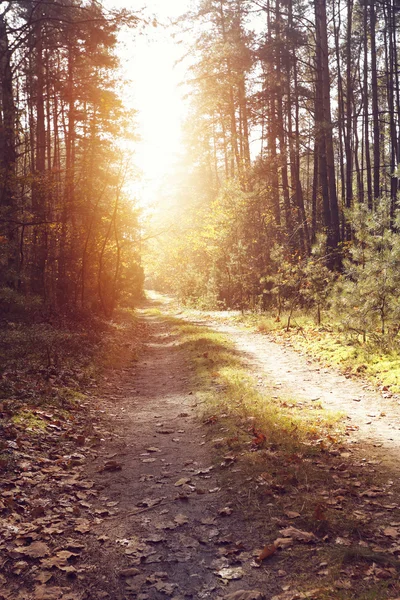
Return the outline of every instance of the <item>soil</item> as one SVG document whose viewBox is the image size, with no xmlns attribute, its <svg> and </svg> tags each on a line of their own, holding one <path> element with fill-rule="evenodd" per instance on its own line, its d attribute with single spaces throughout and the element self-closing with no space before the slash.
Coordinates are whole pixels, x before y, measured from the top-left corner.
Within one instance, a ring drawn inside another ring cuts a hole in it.
<svg viewBox="0 0 400 600">
<path fill-rule="evenodd" d="M 112 552 L 105 552 L 104 569 L 110 574 L 109 561 L 113 562 L 112 599 L 136 597 L 143 600 L 170 597 L 177 599 L 190 598 L 219 598 L 239 589 L 254 590 L 260 586 L 270 596 L 282 588 L 272 581 L 267 586 L 260 569 L 251 566 L 253 554 L 265 545 L 263 531 L 256 531 L 244 515 L 232 512 L 229 489 L 223 486 L 223 468 L 215 465 L 215 454 L 210 443 L 207 426 L 199 421 L 196 399 L 191 386 L 191 368 L 171 329 L 171 325 L 161 317 L 145 317 L 149 328 L 146 349 L 138 363 L 126 372 L 122 382 L 118 373 L 106 384 L 113 390 L 112 399 L 104 398 L 102 407 L 114 422 L 118 436 L 113 445 L 108 447 L 108 458 L 120 462 L 122 469 L 113 473 L 102 472 L 101 481 L 108 498 L 118 502 L 118 514 L 111 523 L 108 518 L 96 530 L 97 535 L 109 537 L 104 544 L 104 550 L 120 546 L 121 552 L 117 564 Z M 235 566 L 223 556 L 227 547 L 236 555 L 248 549 Z M 92 478 L 96 479 L 105 457 L 101 456 L 93 464 Z M 132 577 L 119 577 L 120 572 L 133 567 L 141 572 Z M 110 583 L 108 574 L 104 581 L 104 591 L 110 590 Z M 98 598 L 93 591 L 89 598 Z"/>
<path fill-rule="evenodd" d="M 16 581 L 0 597 L 9 600 L 74 600 L 183 599 L 259 598 L 284 600 L 321 597 L 311 592 L 306 597 L 296 593 L 297 583 L 307 583 L 307 577 L 313 569 L 322 578 L 326 574 L 322 548 L 316 546 L 314 534 L 299 547 L 278 554 L 273 547 L 270 560 L 258 561 L 261 549 L 273 542 L 280 528 L 298 524 L 289 510 L 282 516 L 283 505 L 293 506 L 297 492 L 280 497 L 286 493 L 283 485 L 275 486 L 274 494 L 253 494 L 254 478 L 243 470 L 240 462 L 221 460 L 217 437 L 224 434 L 224 424 L 211 427 L 200 420 L 190 364 L 168 320 L 161 315 L 143 316 L 148 330 L 144 349 L 139 360 L 109 373 L 97 395 L 97 409 L 103 422 L 101 448 L 88 454 L 91 459 L 83 477 L 93 483 L 95 500 L 88 527 L 80 533 L 85 549 L 75 564 L 77 569 L 67 583 L 63 573 L 56 574 L 48 584 L 19 588 Z M 247 331 L 228 323 L 199 314 L 195 322 L 213 327 L 231 338 L 258 379 L 258 385 L 272 394 L 297 398 L 305 402 L 319 401 L 329 408 L 343 412 L 348 425 L 348 446 L 356 449 L 352 470 L 342 466 L 346 453 L 334 464 L 316 460 L 316 468 L 331 472 L 344 499 L 338 472 L 352 481 L 364 463 L 376 465 L 390 478 L 394 472 L 400 439 L 400 412 L 396 399 L 385 399 L 365 383 L 350 380 L 335 370 L 322 368 L 305 356 L 278 344 L 271 337 Z M 382 486 L 365 494 L 360 503 L 363 509 L 378 511 L 378 521 L 393 529 L 389 542 L 395 542 L 400 512 L 395 493 Z M 394 576 L 386 571 L 378 570 L 362 574 L 369 587 L 382 577 Z M 327 523 L 319 523 L 315 530 L 319 541 L 331 539 Z M 352 574 L 344 569 L 338 578 L 351 587 Z M 323 598 L 341 598 L 340 592 L 334 591 Z M 372 540 L 378 526 L 375 521 L 370 525 Z M 311 520 L 301 522 L 301 530 L 311 527 Z M 349 546 L 350 542 L 337 537 L 336 544 Z M 386 495 L 391 495 L 390 506 L 384 504 Z M 367 597 L 389 598 L 387 594 Z M 175 312 L 165 305 L 161 309 Z"/>
</svg>

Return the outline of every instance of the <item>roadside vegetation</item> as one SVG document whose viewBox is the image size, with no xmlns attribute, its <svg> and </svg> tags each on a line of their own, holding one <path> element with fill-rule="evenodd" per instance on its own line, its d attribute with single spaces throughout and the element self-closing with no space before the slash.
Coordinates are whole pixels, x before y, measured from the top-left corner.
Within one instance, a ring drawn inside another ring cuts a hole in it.
<svg viewBox="0 0 400 600">
<path fill-rule="evenodd" d="M 383 392 L 389 395 L 400 391 L 400 304 L 398 292 L 400 288 L 400 242 L 398 233 L 389 226 L 393 217 L 388 202 L 382 201 L 373 213 L 366 205 L 358 206 L 347 214 L 352 228 L 352 240 L 343 245 L 341 252 L 341 269 L 335 272 L 329 268 L 329 254 L 324 236 L 319 236 L 309 257 L 303 257 L 284 245 L 276 245 L 271 249 L 269 262 L 263 274 L 252 271 L 253 280 L 251 284 L 244 274 L 230 277 L 229 284 L 218 275 L 222 265 L 218 257 L 222 246 L 208 247 L 208 264 L 204 262 L 202 268 L 191 269 L 190 259 L 181 266 L 176 262 L 173 280 L 167 280 L 167 284 L 183 305 L 204 310 L 235 310 L 228 317 L 252 325 L 261 332 L 272 333 L 311 354 L 323 363 L 338 366 L 348 374 L 364 376 L 383 388 Z M 199 243 L 203 243 L 205 249 L 209 239 L 203 237 Z M 229 265 L 225 263 L 225 272 L 233 271 Z M 232 246 L 226 255 L 235 250 Z M 216 262 L 212 265 L 214 253 Z"/>
<path fill-rule="evenodd" d="M 332 315 L 326 314 L 326 324 L 317 325 L 313 316 L 303 311 L 297 311 L 292 317 L 292 322 L 289 332 L 284 324 L 287 315 L 283 313 L 279 321 L 276 317 L 257 314 L 250 314 L 234 317 L 236 321 L 244 324 L 262 333 L 273 335 L 278 342 L 289 343 L 296 349 L 307 353 L 315 360 L 326 366 L 338 367 L 344 374 L 354 377 L 361 377 L 367 380 L 380 389 L 385 398 L 400 393 L 400 354 L 396 340 L 382 340 L 382 344 L 374 340 L 364 342 L 359 336 L 349 333 L 340 321 Z"/>
<path fill-rule="evenodd" d="M 89 322 L 49 320 L 34 323 L 7 321 L 2 322 L 0 328 L 0 471 L 5 472 L 16 466 L 22 452 L 29 449 L 34 460 L 41 460 L 43 443 L 53 443 L 56 450 L 59 439 L 53 436 L 54 432 L 75 427 L 76 431 L 72 437 L 77 447 L 84 445 L 92 436 L 81 434 L 85 430 L 92 431 L 92 416 L 88 412 L 94 408 L 89 401 L 88 393 L 93 394 L 99 384 L 100 378 L 110 368 L 121 368 L 137 356 L 143 334 L 143 326 L 138 321 L 133 310 L 117 310 L 113 322 L 94 317 Z"/>
</svg>

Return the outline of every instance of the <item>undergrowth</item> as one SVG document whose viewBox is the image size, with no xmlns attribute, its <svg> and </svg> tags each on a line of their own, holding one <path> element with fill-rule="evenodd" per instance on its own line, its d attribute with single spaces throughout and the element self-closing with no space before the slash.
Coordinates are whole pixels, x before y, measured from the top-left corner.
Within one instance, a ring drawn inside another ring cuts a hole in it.
<svg viewBox="0 0 400 600">
<path fill-rule="evenodd" d="M 99 385 L 101 376 L 106 370 L 122 368 L 138 356 L 143 335 L 141 324 L 133 311 L 120 310 L 112 321 L 93 319 L 86 323 L 71 322 L 35 323 L 3 321 L 0 327 L 0 455 L 0 471 L 12 468 L 13 462 L 14 441 L 21 434 L 31 437 L 33 444 L 47 434 L 49 418 L 70 420 L 79 411 L 81 418 L 90 422 L 88 393 Z"/>
</svg>

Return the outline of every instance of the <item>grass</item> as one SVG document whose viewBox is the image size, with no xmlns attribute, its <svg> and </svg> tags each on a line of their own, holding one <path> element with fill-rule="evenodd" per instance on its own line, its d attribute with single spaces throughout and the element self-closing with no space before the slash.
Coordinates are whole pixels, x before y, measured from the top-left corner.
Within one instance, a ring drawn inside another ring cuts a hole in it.
<svg viewBox="0 0 400 600">
<path fill-rule="evenodd" d="M 31 411 L 31 410 L 21 409 L 11 418 L 12 423 L 23 427 L 26 433 L 32 433 L 43 432 L 46 428 L 46 422 Z"/>
</svg>

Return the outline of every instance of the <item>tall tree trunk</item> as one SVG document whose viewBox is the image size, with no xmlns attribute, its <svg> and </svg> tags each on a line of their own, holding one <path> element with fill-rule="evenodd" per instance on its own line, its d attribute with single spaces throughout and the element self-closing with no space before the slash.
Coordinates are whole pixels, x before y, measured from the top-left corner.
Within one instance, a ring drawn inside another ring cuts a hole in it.
<svg viewBox="0 0 400 600">
<path fill-rule="evenodd" d="M 352 138 L 353 108 L 353 87 L 351 65 L 352 67 L 352 46 L 351 42 L 352 36 L 353 6 L 353 0 L 347 0 L 347 21 L 346 44 L 346 131 L 345 140 L 346 168 L 346 207 L 351 208 L 353 201 L 353 161 Z"/>
<path fill-rule="evenodd" d="M 315 0 L 316 32 L 317 81 L 318 97 L 317 103 L 321 101 L 321 108 L 318 106 L 318 115 L 317 128 L 321 137 L 321 146 L 322 154 L 320 162 L 321 179 L 323 196 L 328 195 L 322 200 L 326 203 L 325 216 L 325 223 L 327 230 L 327 243 L 332 255 L 332 266 L 339 264 L 339 258 L 337 254 L 337 250 L 340 239 L 340 226 L 336 187 L 334 156 L 331 113 L 330 90 L 330 78 L 328 56 L 327 18 L 326 11 L 326 0 Z"/>
<path fill-rule="evenodd" d="M 4 284 L 12 288 L 16 287 L 18 275 L 18 230 L 15 223 L 16 217 L 15 179 L 16 157 L 15 123 L 16 113 L 13 91 L 13 78 L 11 66 L 11 55 L 4 12 L 0 17 L 0 80 L 1 92 L 0 135 L 0 207 L 5 223 L 4 231 L 7 242 L 7 271 L 0 280 Z"/>
<path fill-rule="evenodd" d="M 280 168 L 283 198 L 283 202 L 285 217 L 286 231 L 291 240 L 293 233 L 293 222 L 291 210 L 288 174 L 286 137 L 285 132 L 283 106 L 283 79 L 281 65 L 281 47 L 282 43 L 280 22 L 281 20 L 279 0 L 276 0 L 276 37 L 275 41 L 276 49 L 276 117 L 277 115 L 276 123 L 278 134 L 280 153 Z"/>
<path fill-rule="evenodd" d="M 372 97 L 373 140 L 374 172 L 373 182 L 374 198 L 376 201 L 380 196 L 380 135 L 379 116 L 378 93 L 377 61 L 376 42 L 376 21 L 375 0 L 369 0 L 370 14 L 371 55 L 371 75 Z"/>
<path fill-rule="evenodd" d="M 34 244 L 34 260 L 32 270 L 31 288 L 33 293 L 46 299 L 46 274 L 47 252 L 47 228 L 46 224 L 47 210 L 47 194 L 45 177 L 46 167 L 46 143 L 44 77 L 43 28 L 40 22 L 35 26 L 34 36 L 35 54 L 36 94 L 36 139 L 34 161 L 34 180 L 32 188 L 32 209 L 39 224 L 35 227 Z"/>
<path fill-rule="evenodd" d="M 368 77 L 369 73 L 368 60 L 368 4 L 366 0 L 364 0 L 363 11 L 363 23 L 364 27 L 363 38 L 364 63 L 363 72 L 363 95 L 364 117 L 364 132 L 365 154 L 367 192 L 368 208 L 372 210 L 373 204 L 372 177 L 370 148 L 369 119 L 369 94 Z"/>
</svg>

